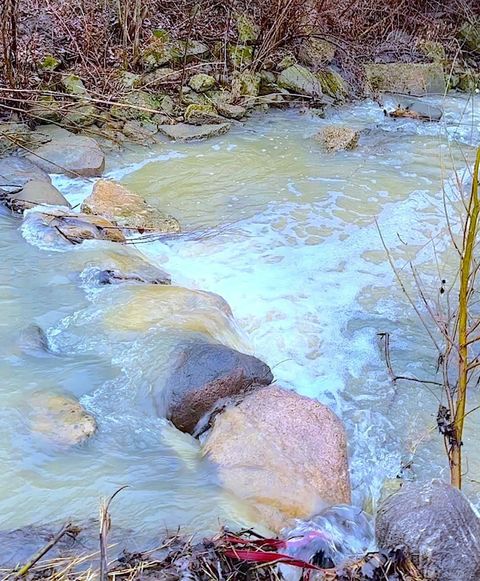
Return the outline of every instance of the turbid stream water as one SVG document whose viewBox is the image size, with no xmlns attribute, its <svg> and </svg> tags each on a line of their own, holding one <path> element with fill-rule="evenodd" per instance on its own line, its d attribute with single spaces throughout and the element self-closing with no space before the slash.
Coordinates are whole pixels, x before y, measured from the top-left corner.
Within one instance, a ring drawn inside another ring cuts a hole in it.
<svg viewBox="0 0 480 581">
<path fill-rule="evenodd" d="M 200 457 L 195 441 L 171 428 L 151 403 L 151 388 L 166 378 L 171 348 L 187 334 L 206 333 L 241 350 L 255 354 L 271 366 L 279 383 L 333 406 L 347 427 L 354 501 L 358 506 L 376 501 L 385 479 L 396 477 L 403 464 L 413 462 L 407 476 L 448 475 L 442 440 L 434 428 L 440 393 L 417 383 L 389 381 L 378 333 L 391 333 L 391 361 L 397 373 L 435 380 L 436 355 L 423 328 L 398 285 L 381 243 L 376 223 L 415 296 L 407 261 L 414 260 L 428 292 L 437 297 L 441 277 L 452 283 L 456 267 L 446 228 L 442 190 L 454 196 L 453 167 L 468 186 L 469 176 L 465 169 L 480 139 L 480 101 L 459 97 L 433 100 L 446 108 L 442 123 L 389 120 L 375 103 L 366 102 L 337 110 L 324 119 L 292 110 L 255 117 L 216 140 L 193 144 L 160 143 L 149 148 L 133 147 L 109 155 L 106 176 L 120 181 L 181 221 L 186 235 L 168 241 L 136 243 L 137 250 L 170 273 L 175 286 L 217 292 L 230 303 L 236 320 L 228 318 L 214 301 L 205 305 L 187 290 L 127 284 L 100 288 L 91 281 L 92 266 L 120 260 L 108 243 L 93 242 L 69 248 L 49 247 L 11 216 L 1 215 L 0 368 L 0 525 L 3 529 L 73 517 L 79 520 L 97 515 L 99 499 L 128 484 L 111 508 L 115 524 L 151 534 L 163 526 L 201 530 L 216 529 L 219 522 L 249 523 L 249 509 L 220 489 L 210 466 Z M 84 445 L 68 449 L 57 447 L 31 431 L 31 416 L 39 399 L 51 394 L 74 394 L 97 419 L 99 432 Z M 312 137 L 322 125 L 338 121 L 367 130 L 356 150 L 327 155 Z M 469 415 L 464 448 L 467 462 L 466 491 L 474 503 L 480 502 L 480 453 L 475 438 L 480 428 L 480 411 Z M 27 354 L 17 345 L 20 331 L 34 322 L 47 331 L 54 355 Z M 91 192 L 92 182 L 56 177 L 55 184 L 76 204 Z M 474 407 L 480 398 L 472 389 L 469 406 Z"/>
</svg>

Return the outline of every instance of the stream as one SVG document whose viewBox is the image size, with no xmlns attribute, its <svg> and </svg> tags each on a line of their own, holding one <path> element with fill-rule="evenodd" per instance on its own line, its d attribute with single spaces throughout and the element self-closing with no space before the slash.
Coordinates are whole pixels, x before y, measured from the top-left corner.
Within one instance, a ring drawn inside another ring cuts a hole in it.
<svg viewBox="0 0 480 581">
<path fill-rule="evenodd" d="M 409 381 L 391 382 L 379 333 L 389 333 L 392 366 L 397 374 L 438 381 L 436 352 L 388 262 L 379 231 L 414 300 L 422 308 L 408 263 L 413 260 L 428 294 L 439 298 L 440 279 L 454 283 L 456 263 L 445 218 L 444 199 L 455 197 L 456 175 L 469 187 L 467 168 L 480 141 L 480 97 L 451 96 L 430 101 L 446 109 L 440 124 L 388 119 L 376 103 L 367 101 L 337 109 L 324 118 L 294 110 L 260 114 L 215 140 L 185 144 L 162 142 L 147 148 L 133 145 L 108 155 L 105 176 L 119 181 L 180 221 L 185 234 L 163 241 L 136 238 L 128 246 L 171 274 L 174 288 L 128 284 L 102 287 L 93 283 L 92 266 L 108 262 L 117 251 L 115 245 L 96 241 L 69 248 L 48 245 L 11 215 L 0 215 L 2 258 L 0 266 L 0 374 L 0 528 L 5 529 L 72 518 L 79 520 L 97 516 L 100 499 L 127 485 L 111 507 L 114 526 L 132 528 L 148 537 L 163 528 L 207 531 L 218 529 L 218 523 L 251 524 L 249 508 L 220 488 L 211 466 L 201 457 L 196 441 L 172 428 L 151 403 L 152 386 L 167 376 L 170 351 L 186 336 L 203 332 L 241 351 L 252 353 L 270 365 L 278 383 L 330 405 L 342 419 L 348 432 L 353 501 L 357 506 L 375 506 L 384 483 L 401 472 L 407 478 L 449 477 L 442 439 L 435 428 L 440 388 Z M 30 430 L 30 418 L 38 399 L 49 394 L 74 394 L 97 420 L 98 433 L 83 445 L 67 449 L 55 446 Z M 474 504 L 480 505 L 479 410 L 466 419 L 465 452 L 466 466 L 465 491 Z M 326 154 L 313 136 L 323 125 L 338 122 L 364 130 L 357 150 Z M 17 342 L 21 330 L 35 323 L 47 332 L 53 354 L 24 353 Z M 75 205 L 91 192 L 93 181 L 55 176 L 53 182 Z M 220 294 L 233 309 L 234 321 L 213 304 L 189 311 L 192 289 Z M 470 391 L 469 410 L 480 403 L 478 390 Z M 452 228 L 459 233 L 459 226 L 452 201 Z"/>
</svg>

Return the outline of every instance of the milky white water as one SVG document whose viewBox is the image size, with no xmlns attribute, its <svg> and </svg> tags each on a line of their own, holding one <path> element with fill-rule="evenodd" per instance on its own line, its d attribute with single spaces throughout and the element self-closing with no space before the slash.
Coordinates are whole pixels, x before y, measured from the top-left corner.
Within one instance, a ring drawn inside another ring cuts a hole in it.
<svg viewBox="0 0 480 581">
<path fill-rule="evenodd" d="M 442 438 L 434 430 L 439 393 L 411 381 L 391 385 L 377 333 L 390 332 L 392 363 L 397 373 L 435 380 L 436 353 L 395 278 L 384 251 L 375 221 L 414 295 L 408 261 L 413 259 L 428 291 L 437 297 L 441 277 L 453 283 L 455 263 L 445 223 L 442 184 L 448 195 L 454 191 L 453 166 L 468 185 L 467 167 L 480 140 L 480 101 L 451 96 L 442 103 L 447 114 L 441 124 L 388 120 L 376 103 L 366 102 L 331 113 L 326 120 L 292 110 L 255 117 L 216 140 L 193 144 L 162 143 L 150 148 L 133 147 L 109 156 L 107 176 L 119 180 L 157 206 L 177 217 L 190 235 L 175 240 L 137 244 L 137 248 L 154 263 L 170 272 L 175 286 L 212 291 L 224 297 L 233 308 L 236 324 L 214 310 L 192 315 L 139 294 L 138 286 L 93 287 L 87 269 L 109 255 L 108 245 L 95 242 L 65 250 L 40 247 L 29 230 L 20 231 L 17 219 L 0 215 L 2 254 L 0 269 L 1 346 L 0 425 L 0 527 L 6 528 L 67 518 L 96 516 L 99 499 L 125 484 L 130 487 L 116 498 L 112 513 L 116 524 L 152 533 L 162 526 L 213 529 L 219 521 L 248 522 L 249 509 L 222 491 L 210 466 L 200 458 L 195 442 L 169 427 L 148 402 L 150 390 L 167 373 L 170 350 L 189 332 L 206 332 L 230 345 L 255 354 L 270 364 L 279 383 L 331 405 L 344 421 L 348 432 L 354 503 L 364 505 L 377 498 L 384 481 L 397 475 L 403 463 L 413 462 L 411 473 L 421 477 L 447 474 Z M 100 430 L 89 442 L 74 449 L 57 448 L 30 432 L 31 397 L 47 393 L 74 394 L 96 416 Z M 327 155 L 312 137 L 323 124 L 340 121 L 361 129 L 370 128 L 355 151 Z M 474 443 L 480 427 L 480 411 L 468 416 L 465 449 L 468 470 L 465 489 L 474 502 L 480 502 L 480 454 Z M 57 355 L 40 357 L 23 353 L 16 344 L 19 331 L 33 322 L 46 329 Z M 93 182 L 55 178 L 55 183 L 76 204 L 91 191 Z M 475 406 L 479 396 L 472 390 L 469 405 Z M 437 269 L 434 246 L 441 262 Z"/>
</svg>

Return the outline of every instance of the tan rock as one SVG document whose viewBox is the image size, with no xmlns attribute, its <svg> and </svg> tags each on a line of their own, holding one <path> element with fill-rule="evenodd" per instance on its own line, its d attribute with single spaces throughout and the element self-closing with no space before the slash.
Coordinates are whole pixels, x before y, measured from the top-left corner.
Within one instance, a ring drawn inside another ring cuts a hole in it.
<svg viewBox="0 0 480 581">
<path fill-rule="evenodd" d="M 151 206 L 137 194 L 115 182 L 106 180 L 98 180 L 94 186 L 92 194 L 84 200 L 80 210 L 88 214 L 100 215 L 127 229 L 144 230 L 167 233 L 175 233 L 180 231 L 180 225 L 176 219 Z"/>
<path fill-rule="evenodd" d="M 100 216 L 93 216 L 85 214 L 63 211 L 61 209 L 53 208 L 46 211 L 35 212 L 30 212 L 25 216 L 24 222 L 38 231 L 39 235 L 42 230 L 43 240 L 48 240 L 52 241 L 60 239 L 66 242 L 77 244 L 89 239 L 107 240 L 114 242 L 125 242 L 125 238 L 122 232 L 115 224 Z"/>
<path fill-rule="evenodd" d="M 442 94 L 445 90 L 445 76 L 442 64 L 438 62 L 433 63 L 370 63 L 365 66 L 365 71 L 368 88 L 374 93 L 379 91 L 388 92 L 405 93 L 419 96 L 431 93 L 438 93 Z"/>
<path fill-rule="evenodd" d="M 78 401 L 71 397 L 56 395 L 45 396 L 38 394 L 29 401 L 34 408 L 29 417 L 32 431 L 41 434 L 54 443 L 66 446 L 80 444 L 92 436 L 96 430 L 96 422 L 93 416 L 88 413 Z"/>
<path fill-rule="evenodd" d="M 349 150 L 353 149 L 357 146 L 360 134 L 359 132 L 349 127 L 338 125 L 331 125 L 323 128 L 314 138 L 322 144 L 326 151 L 333 152 L 344 150 Z"/>
<path fill-rule="evenodd" d="M 226 489 L 250 503 L 257 509 L 259 519 L 272 530 L 277 532 L 293 518 L 309 518 L 326 506 L 350 502 L 350 486 L 348 470 L 346 435 L 341 421 L 328 407 L 315 400 L 301 396 L 294 392 L 273 385 L 251 392 L 239 405 L 231 407 L 216 417 L 213 427 L 204 444 L 203 453 L 217 465 L 220 480 Z"/>
</svg>

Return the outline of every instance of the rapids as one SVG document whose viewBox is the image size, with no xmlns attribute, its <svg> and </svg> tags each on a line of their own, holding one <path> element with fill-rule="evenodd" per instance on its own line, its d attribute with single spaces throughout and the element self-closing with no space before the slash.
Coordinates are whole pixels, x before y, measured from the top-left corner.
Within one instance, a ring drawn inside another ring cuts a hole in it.
<svg viewBox="0 0 480 581">
<path fill-rule="evenodd" d="M 4 529 L 73 517 L 78 520 L 97 515 L 99 499 L 128 484 L 112 506 L 114 525 L 136 529 L 148 537 L 164 526 L 206 531 L 217 528 L 218 522 L 250 523 L 248 508 L 221 490 L 193 440 L 171 428 L 151 405 L 150 390 L 165 375 L 171 350 L 183 337 L 202 332 L 245 352 L 254 353 L 270 365 L 278 382 L 332 406 L 344 421 L 348 432 L 354 504 L 361 506 L 375 505 L 385 480 L 396 477 L 403 465 L 406 476 L 448 475 L 442 440 L 434 428 L 439 394 L 419 383 L 390 381 L 378 333 L 390 333 L 392 365 L 398 374 L 435 379 L 437 357 L 426 333 L 396 281 L 380 239 L 379 230 L 412 295 L 416 296 L 408 261 L 414 261 L 427 291 L 437 297 L 441 277 L 453 284 L 456 266 L 445 221 L 443 195 L 455 196 L 454 168 L 468 187 L 466 168 L 480 139 L 480 100 L 454 96 L 431 101 L 445 107 L 444 121 L 436 124 L 387 119 L 376 103 L 365 102 L 340 108 L 323 119 L 293 110 L 257 116 L 216 140 L 193 144 L 163 143 L 147 148 L 134 146 L 108 155 L 106 176 L 118 180 L 179 220 L 186 234 L 163 242 L 138 238 L 128 246 L 171 274 L 174 288 L 133 285 L 99 287 L 91 276 L 92 266 L 129 261 L 104 242 L 91 242 L 72 248 L 50 246 L 15 218 L 1 214 L 0 310 L 0 373 L 0 527 Z M 38 394 L 74 394 L 97 419 L 99 432 L 83 446 L 67 449 L 54 447 L 29 431 L 29 414 Z M 357 150 L 326 155 L 312 137 L 322 125 L 338 121 L 366 131 Z M 473 503 L 480 503 L 480 452 L 474 441 L 480 427 L 480 412 L 472 413 L 466 422 L 465 452 L 468 465 L 466 491 Z M 34 323 L 46 330 L 53 354 L 41 357 L 22 351 L 17 342 L 21 330 Z M 56 176 L 53 181 L 74 205 L 91 192 L 92 182 Z M 222 301 L 208 294 L 206 303 L 197 291 L 209 291 L 223 297 L 232 308 L 234 319 Z M 470 408 L 478 404 L 478 392 L 471 391 Z"/>
</svg>

